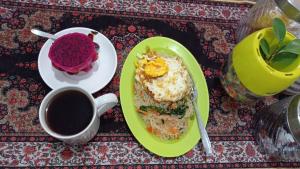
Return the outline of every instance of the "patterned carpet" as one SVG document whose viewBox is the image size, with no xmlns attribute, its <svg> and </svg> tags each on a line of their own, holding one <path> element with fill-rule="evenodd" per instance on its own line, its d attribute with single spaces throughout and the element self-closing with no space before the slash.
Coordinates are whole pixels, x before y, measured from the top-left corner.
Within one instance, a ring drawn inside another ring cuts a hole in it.
<svg viewBox="0 0 300 169">
<path fill-rule="evenodd" d="M 114 2 L 109 0 L 101 1 L 80 0 L 76 1 L 63 1 L 53 0 L 28 3 L 24 0 L 16 1 L 1 0 L 0 9 L 0 108 L 0 166 L 13 167 L 17 166 L 22 167 L 48 166 L 48 168 L 82 168 L 92 166 L 103 168 L 247 168 L 296 167 L 300 167 L 300 162 L 282 162 L 260 152 L 255 142 L 253 124 L 256 110 L 277 100 L 270 98 L 250 106 L 233 101 L 224 91 L 219 81 L 220 70 L 235 43 L 235 32 L 239 18 L 246 14 L 251 5 L 247 3 L 235 3 L 208 1 L 194 1 L 190 0 L 176 1 L 144 1 L 138 2 L 129 0 Z M 175 158 L 161 158 L 144 149 L 135 139 L 128 128 L 124 119 L 120 105 L 107 112 L 101 119 L 101 128 L 95 138 L 85 146 L 67 146 L 44 133 L 39 123 L 38 116 L 38 108 L 44 96 L 51 90 L 42 80 L 38 72 L 37 63 L 38 54 L 45 40 L 30 33 L 30 29 L 34 27 L 53 33 L 66 28 L 79 26 L 92 28 L 107 36 L 112 42 L 117 50 L 118 62 L 117 71 L 112 81 L 102 90 L 96 93 L 95 97 L 109 91 L 119 95 L 119 82 L 122 66 L 130 50 L 138 43 L 146 38 L 159 35 L 169 37 L 178 41 L 191 51 L 201 66 L 206 77 L 209 88 L 210 100 L 210 108 L 209 121 L 207 127 L 215 154 L 209 158 L 205 158 L 201 142 L 185 155 Z"/>
</svg>

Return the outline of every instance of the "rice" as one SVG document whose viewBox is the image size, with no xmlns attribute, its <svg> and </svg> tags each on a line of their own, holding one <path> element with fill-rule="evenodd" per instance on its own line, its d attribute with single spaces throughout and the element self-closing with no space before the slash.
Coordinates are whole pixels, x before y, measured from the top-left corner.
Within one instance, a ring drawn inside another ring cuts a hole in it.
<svg viewBox="0 0 300 169">
<path fill-rule="evenodd" d="M 194 117 L 194 111 L 192 102 L 189 94 L 182 99 L 176 102 L 157 102 L 150 96 L 139 82 L 135 81 L 134 85 L 135 93 L 135 105 L 139 113 L 147 126 L 147 130 L 160 138 L 160 139 L 165 140 L 178 139 L 181 135 L 187 131 L 189 124 L 190 119 Z M 141 107 L 159 107 L 166 110 L 174 110 L 180 106 L 185 108 L 185 112 L 183 116 L 171 114 L 167 111 L 162 114 L 157 111 L 151 109 L 146 111 L 141 110 Z"/>
</svg>

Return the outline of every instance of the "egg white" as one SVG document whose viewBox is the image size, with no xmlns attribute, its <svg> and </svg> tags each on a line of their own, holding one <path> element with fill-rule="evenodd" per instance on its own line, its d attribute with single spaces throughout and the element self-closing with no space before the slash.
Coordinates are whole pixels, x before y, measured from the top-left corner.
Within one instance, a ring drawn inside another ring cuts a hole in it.
<svg viewBox="0 0 300 169">
<path fill-rule="evenodd" d="M 136 79 L 139 82 L 150 92 L 153 97 L 153 99 L 159 102 L 169 101 L 174 102 L 180 100 L 188 94 L 190 93 L 191 89 L 189 73 L 188 73 L 181 60 L 177 57 L 161 57 L 164 59 L 168 66 L 168 72 L 162 76 L 161 77 L 151 78 L 145 78 L 141 70 L 137 70 Z"/>
</svg>

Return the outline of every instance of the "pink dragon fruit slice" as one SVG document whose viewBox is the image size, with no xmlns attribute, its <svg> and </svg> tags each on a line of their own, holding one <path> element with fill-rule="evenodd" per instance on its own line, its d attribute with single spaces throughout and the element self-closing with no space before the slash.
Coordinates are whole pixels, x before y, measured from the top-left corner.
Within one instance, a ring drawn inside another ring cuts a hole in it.
<svg viewBox="0 0 300 169">
<path fill-rule="evenodd" d="M 98 54 L 95 48 L 93 40 L 86 35 L 81 33 L 71 33 L 62 36 L 55 40 L 53 44 L 51 46 L 49 52 L 49 57 L 51 61 L 53 66 L 59 70 L 61 70 L 71 74 L 76 74 L 80 72 L 81 71 L 87 71 L 91 69 L 92 65 L 93 62 L 98 58 Z"/>
</svg>

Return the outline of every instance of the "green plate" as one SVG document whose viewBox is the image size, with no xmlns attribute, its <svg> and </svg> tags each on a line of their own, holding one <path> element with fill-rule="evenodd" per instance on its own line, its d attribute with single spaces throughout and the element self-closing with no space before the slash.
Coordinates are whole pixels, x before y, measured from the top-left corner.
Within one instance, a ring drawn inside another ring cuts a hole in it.
<svg viewBox="0 0 300 169">
<path fill-rule="evenodd" d="M 176 41 L 165 37 L 153 37 L 144 40 L 134 47 L 129 54 L 124 64 L 121 75 L 120 88 L 120 95 L 121 105 L 125 119 L 131 131 L 137 140 L 148 150 L 158 155 L 165 157 L 175 157 L 184 154 L 193 148 L 198 142 L 200 138 L 200 134 L 198 129 L 196 117 L 189 121 L 189 127 L 185 134 L 180 137 L 179 139 L 170 141 L 163 141 L 154 135 L 148 132 L 146 129 L 145 123 L 136 110 L 134 100 L 134 89 L 135 61 L 137 61 L 137 53 L 143 54 L 148 46 L 155 51 L 178 55 L 183 61 L 195 82 L 198 92 L 198 104 L 204 124 L 206 125 L 208 119 L 209 107 L 209 98 L 207 86 L 205 78 L 201 69 L 195 58 L 193 56 L 185 47 Z"/>
</svg>

